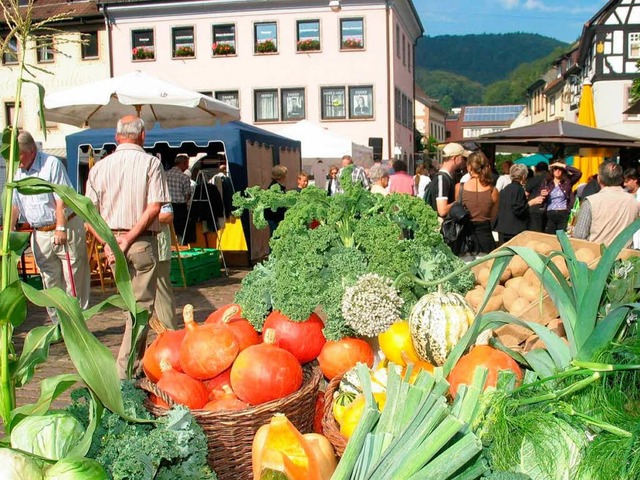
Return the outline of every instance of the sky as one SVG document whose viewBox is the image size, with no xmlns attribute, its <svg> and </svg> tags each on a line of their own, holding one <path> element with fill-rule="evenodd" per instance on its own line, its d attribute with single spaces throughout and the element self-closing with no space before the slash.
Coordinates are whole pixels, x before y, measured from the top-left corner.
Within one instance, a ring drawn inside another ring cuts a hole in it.
<svg viewBox="0 0 640 480">
<path fill-rule="evenodd" d="M 607 2 L 606 0 L 413 0 L 427 36 L 522 32 L 535 33 L 569 43 L 579 39 L 584 23 L 591 19 Z"/>
</svg>

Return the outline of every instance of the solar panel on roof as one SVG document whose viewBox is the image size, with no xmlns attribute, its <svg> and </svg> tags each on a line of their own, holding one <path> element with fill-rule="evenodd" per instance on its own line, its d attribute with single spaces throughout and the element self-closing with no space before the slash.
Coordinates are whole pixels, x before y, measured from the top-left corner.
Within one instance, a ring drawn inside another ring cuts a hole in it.
<svg viewBox="0 0 640 480">
<path fill-rule="evenodd" d="M 465 107 L 463 122 L 502 122 L 515 119 L 525 107 L 522 105 L 506 105 L 504 106 L 477 106 Z"/>
</svg>

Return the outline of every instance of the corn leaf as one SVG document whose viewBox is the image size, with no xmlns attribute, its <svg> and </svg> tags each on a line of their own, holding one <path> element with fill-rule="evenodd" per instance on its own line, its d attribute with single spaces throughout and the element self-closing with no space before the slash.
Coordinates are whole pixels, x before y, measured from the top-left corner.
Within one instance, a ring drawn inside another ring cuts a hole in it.
<svg viewBox="0 0 640 480">
<path fill-rule="evenodd" d="M 23 417 L 31 415 L 43 415 L 49 410 L 51 403 L 68 389 L 83 379 L 77 374 L 62 374 L 56 376 L 47 378 L 41 381 L 40 386 L 40 396 L 36 403 L 32 404 L 27 404 L 12 410 L 9 425 L 11 428 L 18 423 Z"/>
<path fill-rule="evenodd" d="M 24 293 L 30 301 L 39 306 L 56 308 L 60 322 L 62 334 L 71 360 L 85 383 L 94 391 L 102 403 L 113 412 L 126 418 L 115 361 L 111 351 L 90 332 L 87 326 L 77 299 L 69 296 L 58 288 L 47 289 L 43 291 L 39 291 L 28 285 L 23 283 Z"/>
<path fill-rule="evenodd" d="M 23 194 L 33 194 L 54 192 L 78 215 L 91 225 L 99 236 L 110 246 L 115 256 L 115 263 L 114 274 L 117 288 L 123 299 L 126 306 L 132 317 L 132 342 L 131 346 L 133 351 L 147 325 L 149 317 L 147 310 L 138 309 L 131 285 L 131 280 L 128 270 L 127 261 L 110 229 L 91 201 L 86 197 L 77 193 L 74 189 L 65 185 L 51 184 L 35 177 L 31 177 L 7 184 L 16 188 Z M 129 360 L 128 373 L 132 377 L 135 358 L 132 354 Z"/>
<path fill-rule="evenodd" d="M 33 376 L 36 367 L 47 360 L 49 353 L 50 344 L 58 327 L 57 325 L 37 326 L 30 330 L 26 336 L 22 351 L 18 360 L 14 367 L 12 377 L 16 387 L 21 387 L 30 381 Z"/>
<path fill-rule="evenodd" d="M 16 327 L 20 326 L 25 321 L 27 312 L 26 301 L 19 281 L 15 281 L 0 292 L 0 322 L 6 322 Z"/>
<path fill-rule="evenodd" d="M 89 390 L 91 397 L 89 412 L 89 424 L 85 430 L 83 437 L 73 448 L 67 455 L 67 457 L 85 457 L 89 450 L 93 441 L 93 437 L 97 427 L 101 419 L 104 408 L 94 392 L 90 388 Z"/>
<path fill-rule="evenodd" d="M 38 90 L 38 102 L 39 106 L 38 115 L 40 123 L 40 127 L 46 141 L 47 135 L 47 129 L 46 122 L 44 114 L 44 102 L 45 90 L 44 86 L 37 82 L 28 79 L 22 78 L 22 83 L 30 83 L 36 86 Z"/>
</svg>

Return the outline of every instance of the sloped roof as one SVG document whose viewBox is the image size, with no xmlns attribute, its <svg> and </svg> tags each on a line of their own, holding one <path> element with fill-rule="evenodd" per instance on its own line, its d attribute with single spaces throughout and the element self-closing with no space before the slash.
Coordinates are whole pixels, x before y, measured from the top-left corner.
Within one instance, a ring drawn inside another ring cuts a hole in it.
<svg viewBox="0 0 640 480">
<path fill-rule="evenodd" d="M 509 129 L 480 136 L 475 141 L 479 143 L 487 143 L 507 145 L 538 145 L 542 143 L 559 143 L 568 145 L 609 147 L 640 147 L 640 140 L 635 138 L 606 130 L 584 126 L 576 123 L 560 120 L 555 120 L 517 128 Z"/>
<path fill-rule="evenodd" d="M 102 16 L 98 10 L 97 5 L 95 0 L 77 0 L 73 1 L 61 0 L 34 0 L 32 8 L 32 19 L 39 20 L 49 18 L 55 15 L 67 15 L 74 18 L 97 17 Z M 21 10 L 26 10 L 24 6 Z"/>
</svg>

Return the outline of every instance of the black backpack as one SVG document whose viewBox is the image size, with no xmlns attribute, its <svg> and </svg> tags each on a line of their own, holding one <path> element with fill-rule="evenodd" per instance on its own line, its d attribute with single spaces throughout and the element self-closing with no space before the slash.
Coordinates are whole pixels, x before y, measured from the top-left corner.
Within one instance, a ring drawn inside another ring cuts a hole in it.
<svg viewBox="0 0 640 480">
<path fill-rule="evenodd" d="M 436 202 L 437 194 L 438 176 L 442 174 L 439 172 L 433 176 L 432 180 L 426 188 L 424 193 L 423 198 L 426 204 L 430 205 L 433 209 L 433 210 L 437 212 L 437 206 Z"/>
</svg>

